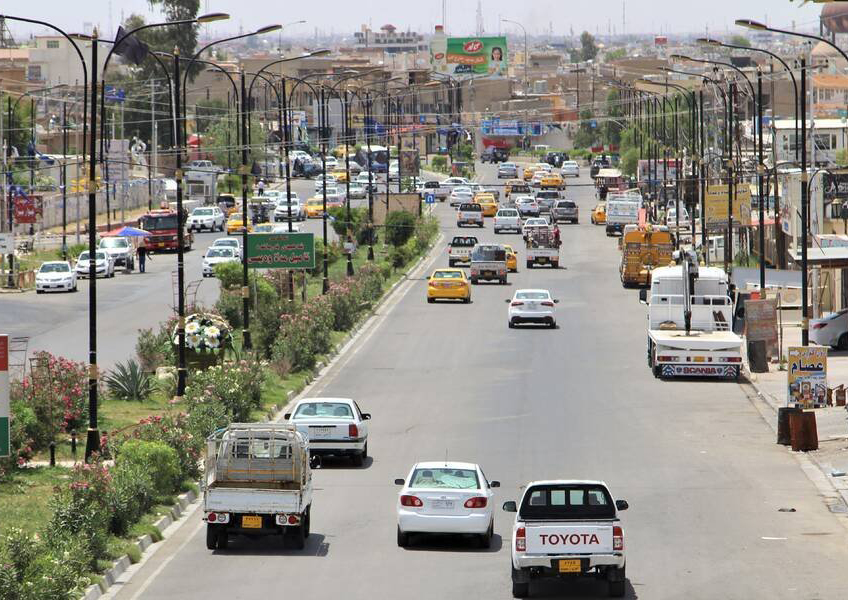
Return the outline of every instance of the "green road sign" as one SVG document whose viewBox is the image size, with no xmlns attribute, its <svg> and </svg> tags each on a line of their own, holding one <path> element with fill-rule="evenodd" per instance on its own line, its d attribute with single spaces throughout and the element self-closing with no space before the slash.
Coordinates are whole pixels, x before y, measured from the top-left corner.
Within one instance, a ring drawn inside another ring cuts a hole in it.
<svg viewBox="0 0 848 600">
<path fill-rule="evenodd" d="M 10 456 L 10 428 L 9 417 L 3 416 L 0 419 L 0 457 L 6 457 Z"/>
<path fill-rule="evenodd" d="M 311 269 L 315 267 L 315 256 L 314 235 L 310 233 L 282 233 L 260 234 L 248 234 L 246 253 L 248 268 L 276 268 L 299 269 Z"/>
</svg>

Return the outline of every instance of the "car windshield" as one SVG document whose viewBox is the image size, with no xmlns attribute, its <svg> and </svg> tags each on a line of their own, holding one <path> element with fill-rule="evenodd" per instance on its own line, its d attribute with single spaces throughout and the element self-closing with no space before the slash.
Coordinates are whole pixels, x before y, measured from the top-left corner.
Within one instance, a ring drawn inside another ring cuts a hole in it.
<svg viewBox="0 0 848 600">
<path fill-rule="evenodd" d="M 545 292 L 517 292 L 515 296 L 516 300 L 546 300 L 550 298 L 549 293 Z"/>
<path fill-rule="evenodd" d="M 415 469 L 410 479 L 409 488 L 432 488 L 455 489 L 480 489 L 478 477 L 476 471 L 471 469 L 435 468 L 423 468 L 421 469 Z"/>
<path fill-rule="evenodd" d="M 331 402 L 307 402 L 300 405 L 295 412 L 294 418 L 309 417 L 332 418 L 351 418 L 353 415 L 351 407 L 347 403 Z"/>
<path fill-rule="evenodd" d="M 128 241 L 124 238 L 105 238 L 100 241 L 99 248 L 125 248 L 129 247 Z"/>
<path fill-rule="evenodd" d="M 615 518 L 615 508 L 610 495 L 604 486 L 585 484 L 561 485 L 549 485 L 535 486 L 528 490 L 523 499 L 519 514 L 521 519 L 558 519 L 581 518 Z"/>
<path fill-rule="evenodd" d="M 232 248 L 224 247 L 220 246 L 216 247 L 213 246 L 208 249 L 206 255 L 207 258 L 222 257 L 234 257 L 234 252 Z"/>
<path fill-rule="evenodd" d="M 462 204 L 460 207 L 460 211 L 476 211 L 478 212 L 482 210 L 480 205 L 476 203 L 473 204 L 469 203 L 465 203 L 467 204 Z"/>
<path fill-rule="evenodd" d="M 502 217 L 514 217 L 518 216 L 518 215 L 517 211 L 513 210 L 502 210 L 498 212 L 497 216 Z"/>
<path fill-rule="evenodd" d="M 433 279 L 461 279 L 464 273 L 457 271 L 436 271 L 433 275 Z"/>
<path fill-rule="evenodd" d="M 103 252 L 96 252 L 95 256 L 95 260 L 106 260 L 106 254 Z M 89 260 L 89 253 L 90 252 L 86 251 L 80 254 L 79 259 L 81 261 Z"/>
<path fill-rule="evenodd" d="M 560 208 L 573 208 L 576 206 L 574 202 L 570 201 L 563 201 L 557 203 L 557 207 Z"/>
<path fill-rule="evenodd" d="M 69 272 L 70 268 L 67 264 L 63 263 L 44 263 L 39 270 L 40 273 L 54 273 Z"/>
<path fill-rule="evenodd" d="M 213 215 L 213 210 L 208 208 L 196 208 L 192 213 L 193 216 L 209 216 Z"/>
<path fill-rule="evenodd" d="M 175 230 L 177 227 L 177 216 L 175 215 L 155 216 L 144 216 L 140 221 L 141 228 L 151 232 L 167 230 Z"/>
<path fill-rule="evenodd" d="M 547 220 L 540 218 L 535 218 L 533 219 L 529 219 L 525 222 L 525 226 L 529 227 L 538 226 L 547 226 Z"/>
<path fill-rule="evenodd" d="M 212 245 L 218 247 L 234 247 L 234 248 L 239 246 L 238 240 L 225 239 L 221 239 L 223 240 L 218 240 Z"/>
</svg>

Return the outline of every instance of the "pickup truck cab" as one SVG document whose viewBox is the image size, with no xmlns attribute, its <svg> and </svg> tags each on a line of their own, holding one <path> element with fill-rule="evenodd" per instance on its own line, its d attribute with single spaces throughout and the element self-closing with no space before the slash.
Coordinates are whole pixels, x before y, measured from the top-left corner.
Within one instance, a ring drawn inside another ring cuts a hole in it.
<svg viewBox="0 0 848 600">
<path fill-rule="evenodd" d="M 531 581 L 549 578 L 569 579 L 584 576 L 592 576 L 606 579 L 609 583 L 609 595 L 621 598 L 625 592 L 625 570 L 626 562 L 623 530 L 617 513 L 629 508 L 625 500 L 614 500 L 606 484 L 600 481 L 578 480 L 533 481 L 527 485 L 519 503 L 508 501 L 503 504 L 503 511 L 517 513 L 513 527 L 511 550 L 512 595 L 517 598 L 528 597 Z"/>
<path fill-rule="evenodd" d="M 471 253 L 473 249 L 478 243 L 477 237 L 472 236 L 455 236 L 450 243 L 448 247 L 449 262 L 449 266 L 452 267 L 459 263 L 465 263 L 470 264 L 471 258 Z"/>
<path fill-rule="evenodd" d="M 460 227 L 466 225 L 475 225 L 482 228 L 484 224 L 483 210 L 481 205 L 477 203 L 464 203 L 459 206 L 457 214 L 457 226 Z"/>
</svg>

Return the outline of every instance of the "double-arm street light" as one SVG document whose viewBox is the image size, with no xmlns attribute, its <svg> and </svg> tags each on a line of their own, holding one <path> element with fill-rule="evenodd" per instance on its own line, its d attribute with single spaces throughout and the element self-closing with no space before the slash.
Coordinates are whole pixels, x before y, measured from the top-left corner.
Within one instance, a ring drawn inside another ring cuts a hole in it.
<svg viewBox="0 0 848 600">
<path fill-rule="evenodd" d="M 525 27 L 520 22 L 509 19 L 501 18 L 501 22 L 510 23 L 518 26 L 522 29 L 524 38 L 524 80 L 525 94 L 529 92 L 528 67 L 528 61 L 529 57 L 528 55 L 527 32 Z"/>
</svg>

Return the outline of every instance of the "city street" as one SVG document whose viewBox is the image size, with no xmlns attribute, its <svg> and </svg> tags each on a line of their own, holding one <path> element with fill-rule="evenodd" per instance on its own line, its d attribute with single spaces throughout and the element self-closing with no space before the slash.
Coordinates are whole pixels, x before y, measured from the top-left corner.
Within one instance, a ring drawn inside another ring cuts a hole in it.
<svg viewBox="0 0 848 600">
<path fill-rule="evenodd" d="M 839 598 L 845 596 L 845 516 L 831 514 L 791 453 L 779 445 L 740 385 L 730 382 L 655 379 L 646 364 L 645 310 L 634 291 L 621 288 L 617 242 L 588 221 L 595 199 L 586 168 L 580 180 L 569 180 L 568 196 L 580 205 L 580 225 L 562 225 L 561 269 L 525 269 L 520 235 L 493 235 L 490 218 L 484 230 L 460 230 L 483 241 L 510 242 L 519 252 L 519 273 L 509 275 L 509 286 L 475 285 L 472 304 L 426 304 L 425 279 L 434 266 L 447 266 L 445 245 L 456 232 L 453 210 L 446 203 L 436 206 L 445 238 L 431 260 L 382 308 L 372 325 L 308 392 L 309 396 L 351 396 L 371 415 L 369 457 L 364 468 L 330 460 L 316 473 L 311 534 L 305 551 L 283 550 L 280 540 L 236 538 L 226 551 L 207 551 L 200 510 L 143 565 L 129 583 L 113 587 L 107 597 L 123 599 L 268 598 L 284 595 L 308 598 L 509 598 L 510 533 L 513 515 L 500 511 L 502 501 L 520 498 L 521 486 L 534 479 L 581 478 L 605 480 L 613 494 L 630 502 L 622 517 L 627 555 L 627 597 L 659 599 Z M 395 544 L 396 477 L 405 477 L 413 462 L 445 459 L 479 462 L 489 479 L 503 483 L 495 496 L 495 538 L 489 551 L 477 549 L 473 542 L 445 537 L 412 537 L 412 546 L 403 550 Z M 153 303 L 166 307 L 170 300 L 169 271 L 156 258 L 157 272 L 140 285 L 136 275 L 105 282 L 103 331 L 120 338 L 129 335 L 130 315 L 147 315 Z M 548 288 L 558 300 L 558 329 L 507 329 L 505 300 L 521 287 Z M 69 324 L 39 332 L 84 358 L 81 340 L 68 339 L 84 319 L 84 292 L 72 299 L 45 299 L 65 309 Z M 588 581 L 574 584 L 545 583 L 531 590 L 541 597 L 606 598 L 607 584 Z M 44 318 L 32 296 L 25 309 L 12 311 L 18 324 Z M 492 166 L 477 166 L 483 183 L 496 184 Z M 141 302 L 128 311 L 122 302 Z"/>
</svg>

